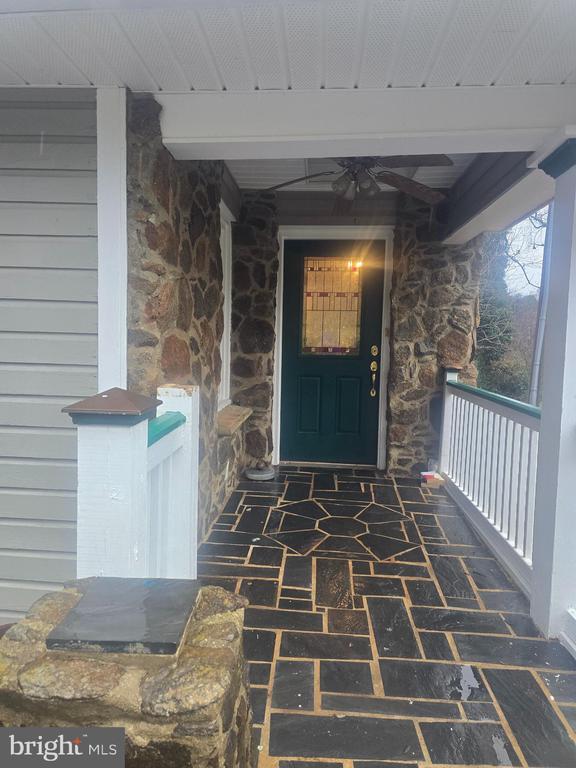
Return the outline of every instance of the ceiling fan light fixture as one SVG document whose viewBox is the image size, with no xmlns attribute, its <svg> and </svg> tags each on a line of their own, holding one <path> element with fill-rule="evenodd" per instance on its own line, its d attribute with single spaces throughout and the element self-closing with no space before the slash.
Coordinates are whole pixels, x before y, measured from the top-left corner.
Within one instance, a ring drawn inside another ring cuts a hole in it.
<svg viewBox="0 0 576 768">
<path fill-rule="evenodd" d="M 352 199 L 354 197 L 355 189 L 355 181 L 349 172 L 347 170 L 332 183 L 332 189 L 335 193 L 348 199 Z"/>
<path fill-rule="evenodd" d="M 371 174 L 365 168 L 358 173 L 357 179 L 360 192 L 365 196 L 370 197 L 374 197 L 381 191 L 379 186 Z"/>
</svg>

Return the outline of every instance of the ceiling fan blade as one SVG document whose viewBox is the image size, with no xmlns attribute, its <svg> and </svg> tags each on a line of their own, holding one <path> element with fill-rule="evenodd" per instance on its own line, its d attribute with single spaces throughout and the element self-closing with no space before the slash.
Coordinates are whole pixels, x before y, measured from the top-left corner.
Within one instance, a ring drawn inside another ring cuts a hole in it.
<svg viewBox="0 0 576 768">
<path fill-rule="evenodd" d="M 425 167 L 440 166 L 451 166 L 455 163 L 447 155 L 441 154 L 431 154 L 427 155 L 410 155 L 382 156 L 374 158 L 376 167 L 393 168 Z"/>
<path fill-rule="evenodd" d="M 341 172 L 340 170 L 334 171 L 326 171 L 304 176 L 296 178 L 286 182 L 263 189 L 262 192 L 272 192 L 291 185 L 304 181 L 324 176 L 334 175 Z"/>
<path fill-rule="evenodd" d="M 413 180 L 390 171 L 381 171 L 376 174 L 376 179 L 381 182 L 393 187 L 409 195 L 432 205 L 440 202 L 445 199 L 445 195 L 438 190 L 429 187 Z"/>
</svg>

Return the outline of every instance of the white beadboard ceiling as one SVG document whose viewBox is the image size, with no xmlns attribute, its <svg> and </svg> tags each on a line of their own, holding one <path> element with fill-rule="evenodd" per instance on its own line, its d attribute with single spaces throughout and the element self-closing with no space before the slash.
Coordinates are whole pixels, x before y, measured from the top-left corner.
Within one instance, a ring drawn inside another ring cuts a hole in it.
<svg viewBox="0 0 576 768">
<path fill-rule="evenodd" d="M 113 10 L 78 10 L 8 13 L 1 11 L 49 7 L 57 3 L 1 2 L 0 7 L 0 85 L 127 86 L 137 91 L 220 91 L 340 89 L 381 89 L 385 87 L 439 87 L 576 83 L 576 0 L 251 0 L 202 0 L 145 2 L 146 10 L 123 10 L 120 0 L 107 3 Z M 83 9 L 91 3 L 68 0 L 60 6 Z"/>
<path fill-rule="evenodd" d="M 227 164 L 239 187 L 243 189 L 264 189 L 306 175 L 326 171 L 338 170 L 337 164 L 331 159 L 315 159 L 229 160 Z M 455 154 L 450 156 L 454 164 L 450 166 L 443 166 L 393 169 L 395 172 L 432 187 L 441 188 L 450 188 L 477 155 L 471 154 Z M 330 185 L 337 175 L 300 182 L 284 189 L 288 191 L 330 191 Z M 396 191 L 395 189 L 382 184 L 381 191 Z"/>
</svg>

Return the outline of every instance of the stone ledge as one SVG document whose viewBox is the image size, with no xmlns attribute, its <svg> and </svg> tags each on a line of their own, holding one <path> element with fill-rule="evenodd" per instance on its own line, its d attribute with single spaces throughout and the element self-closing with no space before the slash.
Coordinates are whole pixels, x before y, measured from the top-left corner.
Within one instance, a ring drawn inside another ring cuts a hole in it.
<svg viewBox="0 0 576 768">
<path fill-rule="evenodd" d="M 250 416 L 253 413 L 251 408 L 234 405 L 228 405 L 220 410 L 217 415 L 217 431 L 219 437 L 233 435 L 244 423 Z"/>
</svg>

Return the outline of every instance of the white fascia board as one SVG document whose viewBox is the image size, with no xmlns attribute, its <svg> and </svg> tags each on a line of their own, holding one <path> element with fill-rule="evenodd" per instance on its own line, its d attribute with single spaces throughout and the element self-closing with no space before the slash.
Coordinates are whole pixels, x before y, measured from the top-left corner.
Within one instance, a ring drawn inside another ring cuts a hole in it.
<svg viewBox="0 0 576 768">
<path fill-rule="evenodd" d="M 395 88 L 380 90 L 213 92 L 162 93 L 155 96 L 162 106 L 161 121 L 164 143 L 177 159 L 245 159 L 288 157 L 316 157 L 370 154 L 503 152 L 508 151 L 535 151 L 550 136 L 566 125 L 576 123 L 576 85 L 558 86 L 426 88 Z"/>
<path fill-rule="evenodd" d="M 531 172 L 515 185 L 444 240 L 447 245 L 459 245 L 464 244 L 483 232 L 492 231 L 498 231 L 508 228 L 531 212 L 547 204 L 554 196 L 555 185 L 554 180 L 542 171 L 537 169 Z"/>
<path fill-rule="evenodd" d="M 235 5 L 239 6 L 246 0 L 0 0 L 0 14 L 35 13 L 81 11 L 127 11 L 150 10 L 158 9 L 199 7 L 208 5 L 215 6 L 219 5 L 229 7 Z M 259 0 L 262 2 L 279 5 L 283 0 Z"/>
</svg>

